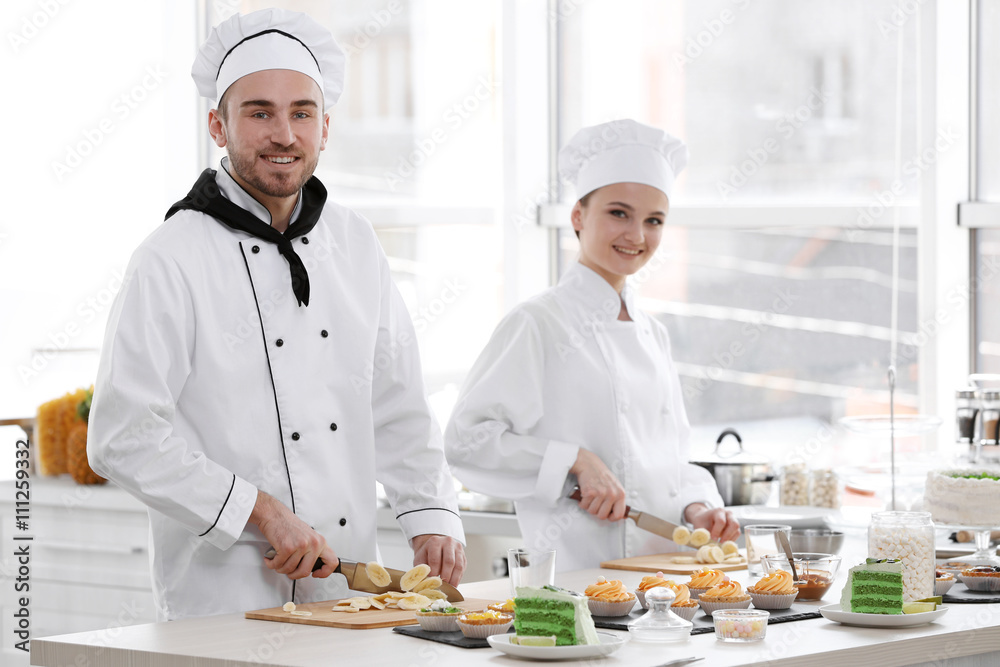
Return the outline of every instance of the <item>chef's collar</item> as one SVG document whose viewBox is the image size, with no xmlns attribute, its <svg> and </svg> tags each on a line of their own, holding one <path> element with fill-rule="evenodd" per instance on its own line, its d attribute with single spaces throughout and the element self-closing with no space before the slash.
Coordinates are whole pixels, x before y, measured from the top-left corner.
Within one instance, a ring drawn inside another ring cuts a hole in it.
<svg viewBox="0 0 1000 667">
<path fill-rule="evenodd" d="M 610 305 L 615 305 L 620 309 L 620 303 L 624 302 L 630 317 L 635 321 L 637 312 L 634 303 L 634 292 L 627 279 L 620 295 L 611 284 L 596 272 L 579 262 L 574 262 L 560 279 L 559 284 L 576 284 L 579 288 L 588 307 L 592 307 L 596 313 L 610 311 Z M 615 310 L 613 319 L 617 319 L 619 310 Z"/>
<path fill-rule="evenodd" d="M 229 156 L 224 156 L 219 163 L 221 167 L 216 174 L 216 182 L 220 190 L 225 197 L 267 224 L 273 226 L 273 222 L 270 213 L 266 207 L 258 201 L 237 182 L 229 172 Z M 289 220 L 289 227 L 298 217 L 302 207 L 301 190 Z"/>
</svg>

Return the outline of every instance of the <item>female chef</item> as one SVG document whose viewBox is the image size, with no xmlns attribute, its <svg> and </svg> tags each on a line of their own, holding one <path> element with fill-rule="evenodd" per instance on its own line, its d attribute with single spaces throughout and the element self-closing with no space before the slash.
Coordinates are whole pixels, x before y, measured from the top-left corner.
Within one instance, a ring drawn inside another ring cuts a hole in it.
<svg viewBox="0 0 1000 667">
<path fill-rule="evenodd" d="M 689 463 L 689 428 L 666 327 L 636 308 L 634 293 L 625 280 L 648 262 L 659 246 L 675 176 L 687 163 L 687 149 L 679 140 L 657 129 L 627 119 L 582 129 L 559 154 L 560 174 L 574 183 L 579 197 L 570 216 L 581 245 L 579 259 L 554 287 L 514 308 L 500 323 L 466 379 L 446 433 L 446 452 L 454 473 L 469 489 L 515 501 L 522 537 L 529 548 L 556 548 L 558 568 L 562 571 L 595 567 L 603 560 L 676 550 L 676 545 L 623 520 L 626 504 L 672 521 L 708 528 L 715 540 L 736 539 L 740 527 L 725 509 L 712 476 L 704 469 Z M 577 484 L 583 494 L 579 503 L 568 497 Z"/>
</svg>

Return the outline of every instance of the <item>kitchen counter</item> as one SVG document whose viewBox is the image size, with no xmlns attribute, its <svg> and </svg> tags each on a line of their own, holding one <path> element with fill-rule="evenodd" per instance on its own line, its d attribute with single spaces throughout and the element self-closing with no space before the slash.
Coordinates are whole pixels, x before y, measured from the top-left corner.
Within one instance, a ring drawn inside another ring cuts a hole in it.
<svg viewBox="0 0 1000 667">
<path fill-rule="evenodd" d="M 316 666 L 337 664 L 453 666 L 526 664 L 490 649 L 463 649 L 395 634 L 390 629 L 352 630 L 247 620 L 239 613 L 208 618 L 142 625 L 32 640 L 31 665 L 58 667 L 73 664 L 141 664 L 146 667 L 181 666 L 197 667 L 251 665 Z M 654 666 L 673 658 L 693 655 L 706 658 L 702 664 L 734 666 L 759 664 L 827 666 L 833 664 L 881 667 L 915 664 L 992 665 L 1000 663 L 1000 604 L 951 605 L 940 621 L 916 628 L 854 628 L 819 619 L 771 625 L 763 642 L 743 645 L 717 643 L 713 634 L 695 635 L 682 644 L 651 644 L 629 641 L 623 648 L 602 661 L 605 665 Z M 593 569 L 557 575 L 556 584 L 580 591 L 600 575 L 622 579 L 631 587 L 642 577 L 640 573 Z M 509 595 L 508 580 L 499 579 L 460 586 L 466 597 L 503 599 Z M 838 585 L 823 603 L 801 603 L 816 606 L 836 601 Z M 746 586 L 746 571 L 729 574 Z M 845 580 L 847 557 L 839 579 Z"/>
</svg>

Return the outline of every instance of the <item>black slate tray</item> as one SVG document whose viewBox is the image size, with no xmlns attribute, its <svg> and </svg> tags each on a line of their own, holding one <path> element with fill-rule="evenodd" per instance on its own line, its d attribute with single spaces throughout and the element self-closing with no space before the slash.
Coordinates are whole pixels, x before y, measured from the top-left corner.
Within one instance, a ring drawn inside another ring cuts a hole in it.
<svg viewBox="0 0 1000 667">
<path fill-rule="evenodd" d="M 462 648 L 472 649 L 489 647 L 487 640 L 483 638 L 467 638 L 461 631 L 451 632 L 434 632 L 425 630 L 418 625 L 412 625 L 408 626 L 395 626 L 392 631 L 404 635 L 446 644 Z M 513 626 L 507 631 L 513 633 Z"/>
<path fill-rule="evenodd" d="M 801 608 L 796 608 L 793 604 L 791 608 L 783 610 L 769 610 L 768 625 L 773 624 L 817 618 L 821 618 L 822 614 L 818 610 L 812 611 L 805 611 Z M 594 616 L 593 618 L 596 628 L 626 630 L 629 623 L 642 616 L 647 612 L 638 606 L 634 611 L 627 616 L 621 617 L 606 617 Z M 693 628 L 690 634 L 694 635 L 714 632 L 714 623 L 713 618 L 703 613 L 700 608 L 692 620 Z"/>
<path fill-rule="evenodd" d="M 1000 602 L 1000 593 L 985 591 L 971 591 L 962 582 L 956 582 L 942 598 L 944 603 L 969 603 L 973 604 L 980 603 L 993 603 Z"/>
</svg>

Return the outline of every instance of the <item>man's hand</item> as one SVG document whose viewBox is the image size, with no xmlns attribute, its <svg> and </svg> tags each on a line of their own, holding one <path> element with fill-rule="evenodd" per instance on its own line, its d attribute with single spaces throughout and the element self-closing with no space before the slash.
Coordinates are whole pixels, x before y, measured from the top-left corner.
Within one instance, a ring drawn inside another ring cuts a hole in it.
<svg viewBox="0 0 1000 667">
<path fill-rule="evenodd" d="M 276 554 L 273 559 L 264 559 L 265 566 L 292 579 L 300 579 L 311 575 L 318 578 L 328 577 L 339 564 L 339 560 L 334 551 L 326 542 L 324 537 L 315 531 L 278 500 L 262 491 L 258 491 L 257 499 L 249 521 L 258 527 L 265 538 L 275 550 Z M 323 567 L 314 572 L 311 571 L 318 557 L 324 560 Z"/>
<path fill-rule="evenodd" d="M 569 472 L 576 475 L 582 498 L 579 502 L 580 507 L 597 518 L 617 521 L 625 518 L 625 491 L 613 473 L 597 455 L 581 446 L 576 460 Z"/>
<path fill-rule="evenodd" d="M 701 503 L 691 503 L 686 509 L 684 518 L 696 528 L 704 528 L 709 531 L 713 540 L 720 542 L 731 540 L 735 540 L 739 537 L 740 527 L 732 512 L 723 508 L 712 509 Z"/>
<path fill-rule="evenodd" d="M 414 552 L 414 566 L 425 562 L 431 569 L 429 576 L 440 576 L 442 580 L 454 586 L 459 584 L 466 567 L 466 559 L 463 545 L 459 541 L 447 536 L 435 534 L 422 534 L 414 537 L 410 542 Z"/>
</svg>

